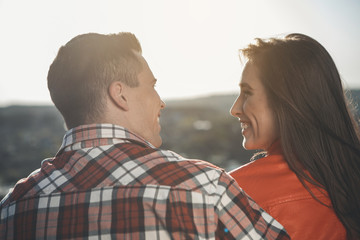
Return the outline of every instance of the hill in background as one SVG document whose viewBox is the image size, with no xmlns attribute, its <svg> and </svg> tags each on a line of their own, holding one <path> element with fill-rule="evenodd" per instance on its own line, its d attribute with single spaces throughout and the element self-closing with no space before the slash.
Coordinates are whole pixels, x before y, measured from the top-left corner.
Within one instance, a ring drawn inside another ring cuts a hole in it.
<svg viewBox="0 0 360 240">
<path fill-rule="evenodd" d="M 229 114 L 229 110 L 237 96 L 233 94 L 217 95 L 191 99 L 166 101 L 167 106 L 163 111 L 161 117 L 163 144 L 162 148 L 172 150 L 187 157 L 202 159 L 213 163 L 229 170 L 248 162 L 254 151 L 245 151 L 242 147 L 242 136 L 239 122 Z M 65 131 L 63 119 L 56 109 L 51 106 L 11 106 L 0 109 L 0 133 L 2 138 L 0 146 L 0 186 L 10 184 L 28 175 L 34 170 L 40 167 L 41 161 L 46 158 L 54 156 L 60 146 Z M 360 90 L 351 90 L 355 102 L 360 103 Z M 359 110 L 356 116 L 360 117 Z"/>
</svg>

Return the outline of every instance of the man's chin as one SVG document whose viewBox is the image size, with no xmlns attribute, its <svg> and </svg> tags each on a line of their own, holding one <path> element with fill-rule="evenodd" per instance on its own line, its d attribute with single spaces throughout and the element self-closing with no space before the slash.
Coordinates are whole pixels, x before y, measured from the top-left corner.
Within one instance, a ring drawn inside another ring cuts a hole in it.
<svg viewBox="0 0 360 240">
<path fill-rule="evenodd" d="M 159 137 L 158 138 L 152 141 L 151 143 L 154 147 L 159 148 L 162 144 L 162 139 L 163 138 Z"/>
</svg>

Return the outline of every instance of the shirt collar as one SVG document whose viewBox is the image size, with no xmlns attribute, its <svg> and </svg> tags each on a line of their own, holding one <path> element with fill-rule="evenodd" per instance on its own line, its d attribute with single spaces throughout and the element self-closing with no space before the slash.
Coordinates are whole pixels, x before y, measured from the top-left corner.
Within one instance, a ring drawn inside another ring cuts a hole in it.
<svg viewBox="0 0 360 240">
<path fill-rule="evenodd" d="M 152 144 L 141 137 L 131 132 L 127 129 L 121 126 L 112 124 L 91 124 L 87 125 L 82 125 L 72 129 L 66 132 L 59 152 L 65 150 L 75 150 L 83 148 L 99 146 L 104 144 L 106 141 L 107 145 L 114 144 L 122 142 L 135 142 L 138 144 L 150 147 L 155 148 Z"/>
</svg>

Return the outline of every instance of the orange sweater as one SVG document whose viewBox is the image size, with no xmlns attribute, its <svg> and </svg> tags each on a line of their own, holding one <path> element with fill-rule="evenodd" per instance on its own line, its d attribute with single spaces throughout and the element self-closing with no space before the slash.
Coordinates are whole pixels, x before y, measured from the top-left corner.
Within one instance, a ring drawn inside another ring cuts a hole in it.
<svg viewBox="0 0 360 240">
<path fill-rule="evenodd" d="M 257 160 L 241 167 L 235 170 L 230 173 L 247 194 L 253 198 L 261 207 L 283 225 L 292 239 L 332 239 L 337 240 L 346 238 L 346 231 L 332 209 L 322 205 L 312 197 L 308 191 L 303 186 L 296 176 L 289 168 L 282 155 L 271 155 Z M 310 187 L 317 198 L 327 205 L 331 204 L 330 199 L 322 194 L 314 187 Z"/>
</svg>

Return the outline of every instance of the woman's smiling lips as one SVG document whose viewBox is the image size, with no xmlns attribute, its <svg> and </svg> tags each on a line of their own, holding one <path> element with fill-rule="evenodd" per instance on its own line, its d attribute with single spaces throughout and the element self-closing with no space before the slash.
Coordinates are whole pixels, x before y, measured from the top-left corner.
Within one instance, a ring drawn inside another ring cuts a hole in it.
<svg viewBox="0 0 360 240">
<path fill-rule="evenodd" d="M 242 120 L 239 118 L 241 129 L 242 127 L 242 131 L 243 135 L 245 130 L 246 131 L 250 126 L 250 122 L 248 121 Z"/>
</svg>

